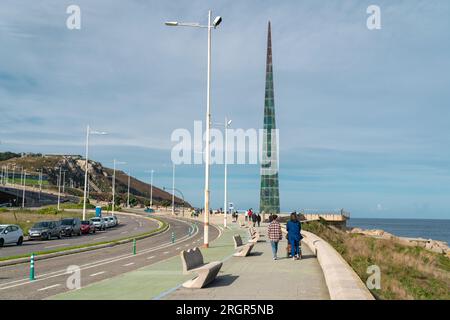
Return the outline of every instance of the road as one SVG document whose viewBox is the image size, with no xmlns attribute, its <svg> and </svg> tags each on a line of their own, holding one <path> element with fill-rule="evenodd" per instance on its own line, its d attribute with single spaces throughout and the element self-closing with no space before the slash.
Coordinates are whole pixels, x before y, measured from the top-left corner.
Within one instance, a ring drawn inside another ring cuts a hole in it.
<svg viewBox="0 0 450 320">
<path fill-rule="evenodd" d="M 33 282 L 29 280 L 29 271 L 30 267 L 28 263 L 12 266 L 0 267 L 0 299 L 44 299 L 56 294 L 68 291 L 67 282 L 71 274 L 67 273 L 67 267 L 74 265 L 80 267 L 81 287 L 146 266 L 179 254 L 182 250 L 202 245 L 203 225 L 200 223 L 180 220 L 167 217 L 161 218 L 170 225 L 169 229 L 158 235 L 137 241 L 137 254 L 133 256 L 131 243 L 116 246 L 97 250 L 43 260 L 36 261 L 35 270 L 36 278 Z M 219 236 L 219 230 L 214 227 L 210 227 L 210 239 L 212 240 Z M 176 241 L 172 243 L 172 233 L 175 233 Z M 192 236 L 188 234 L 193 230 Z M 195 224 L 195 229 L 191 226 Z"/>
<path fill-rule="evenodd" d="M 94 234 L 80 236 L 64 237 L 60 239 L 53 238 L 52 240 L 48 241 L 35 240 L 31 241 L 25 241 L 22 246 L 12 245 L 6 245 L 0 249 L 0 257 L 6 257 L 26 254 L 30 254 L 34 252 L 48 251 L 68 247 L 92 243 L 109 241 L 127 237 L 144 233 L 159 227 L 157 221 L 116 213 L 120 223 L 116 227 L 110 228 L 105 231 L 98 231 Z"/>
</svg>

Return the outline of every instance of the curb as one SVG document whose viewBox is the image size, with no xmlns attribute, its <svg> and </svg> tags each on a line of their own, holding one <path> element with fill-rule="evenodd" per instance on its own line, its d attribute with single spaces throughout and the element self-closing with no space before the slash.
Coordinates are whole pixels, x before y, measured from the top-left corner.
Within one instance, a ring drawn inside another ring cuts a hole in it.
<svg viewBox="0 0 450 320">
<path fill-rule="evenodd" d="M 139 240 L 154 236 L 162 233 L 169 228 L 169 224 L 166 224 L 163 228 L 153 233 L 149 234 L 144 234 L 120 240 L 113 240 L 110 242 L 98 245 L 94 245 L 86 247 L 66 250 L 58 252 L 45 254 L 46 253 L 35 255 L 34 261 L 42 260 L 73 254 L 101 249 L 132 242 L 134 239 Z M 0 267 L 8 266 L 26 263 L 30 261 L 30 257 L 24 257 L 22 258 L 12 259 L 10 260 L 0 261 Z M 161 220 L 155 219 L 159 222 Z"/>
</svg>

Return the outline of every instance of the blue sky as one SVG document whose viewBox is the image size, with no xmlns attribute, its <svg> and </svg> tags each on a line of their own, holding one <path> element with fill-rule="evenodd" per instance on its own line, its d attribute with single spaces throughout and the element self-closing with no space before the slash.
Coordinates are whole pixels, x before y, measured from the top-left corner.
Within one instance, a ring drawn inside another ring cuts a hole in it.
<svg viewBox="0 0 450 320">
<path fill-rule="evenodd" d="M 93 158 L 111 166 L 114 158 L 128 162 L 123 168 L 139 178 L 149 180 L 148 169 L 155 169 L 155 185 L 171 186 L 170 135 L 177 128 L 193 128 L 193 120 L 203 120 L 205 109 L 206 61 L 206 34 L 204 30 L 165 27 L 164 20 L 205 21 L 208 8 L 223 16 L 223 22 L 213 35 L 213 119 L 220 122 L 227 115 L 237 128 L 261 128 L 263 119 L 266 33 L 268 19 L 272 21 L 276 116 L 280 134 L 280 197 L 283 210 L 344 208 L 359 217 L 450 218 L 450 43 L 450 4 L 447 0 L 425 1 L 196 1 L 90 0 L 62 1 L 2 0 L 0 9 L 0 150 L 84 154 L 84 130 L 88 122 L 94 129 L 109 131 L 108 137 L 93 137 L 91 152 Z M 229 200 L 242 209 L 259 207 L 259 169 L 257 165 L 232 165 L 229 171 Z M 201 206 L 203 193 L 203 166 L 179 166 L 177 170 L 177 186 L 194 205 Z M 215 165 L 212 169 L 211 201 L 215 207 L 223 206 L 223 166 Z M 71 4 L 80 5 L 82 12 L 81 30 L 71 31 L 66 28 L 66 7 Z M 382 30 L 369 31 L 366 26 L 366 9 L 371 3 L 381 7 Z"/>
</svg>

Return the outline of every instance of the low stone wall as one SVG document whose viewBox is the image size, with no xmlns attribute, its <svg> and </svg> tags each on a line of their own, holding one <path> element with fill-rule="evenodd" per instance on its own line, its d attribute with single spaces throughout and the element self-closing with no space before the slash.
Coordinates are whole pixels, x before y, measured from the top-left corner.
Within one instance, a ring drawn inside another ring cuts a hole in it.
<svg viewBox="0 0 450 320">
<path fill-rule="evenodd" d="M 301 231 L 304 237 L 302 241 L 314 252 L 323 271 L 327 286 L 332 300 L 374 300 L 374 298 L 370 292 L 356 273 L 351 267 L 333 247 L 324 240 L 311 232 L 305 231 Z"/>
<path fill-rule="evenodd" d="M 305 243 L 316 256 L 323 272 L 330 296 L 331 300 L 374 300 L 374 298 L 370 292 L 356 273 L 351 267 L 333 247 L 324 240 L 311 232 L 306 231 L 302 231 L 303 238 L 301 242 Z M 286 233 L 285 227 L 282 227 L 282 231 Z"/>
</svg>

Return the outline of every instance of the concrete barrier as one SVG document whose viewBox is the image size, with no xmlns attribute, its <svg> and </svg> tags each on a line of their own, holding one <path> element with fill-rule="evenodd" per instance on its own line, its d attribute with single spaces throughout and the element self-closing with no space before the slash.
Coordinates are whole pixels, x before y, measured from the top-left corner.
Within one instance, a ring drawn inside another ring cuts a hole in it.
<svg viewBox="0 0 450 320">
<path fill-rule="evenodd" d="M 323 239 L 312 233 L 307 231 L 301 231 L 304 237 L 302 241 L 314 252 L 323 271 L 327 286 L 332 300 L 374 300 L 374 298 L 368 289 L 356 273 L 351 267 L 335 249 Z"/>
<path fill-rule="evenodd" d="M 316 256 L 323 272 L 331 300 L 374 300 L 373 296 L 353 269 L 333 247 L 324 240 L 311 232 L 306 231 L 302 231 L 303 238 L 301 242 L 305 243 Z M 282 231 L 286 233 L 285 227 L 282 227 Z"/>
</svg>

